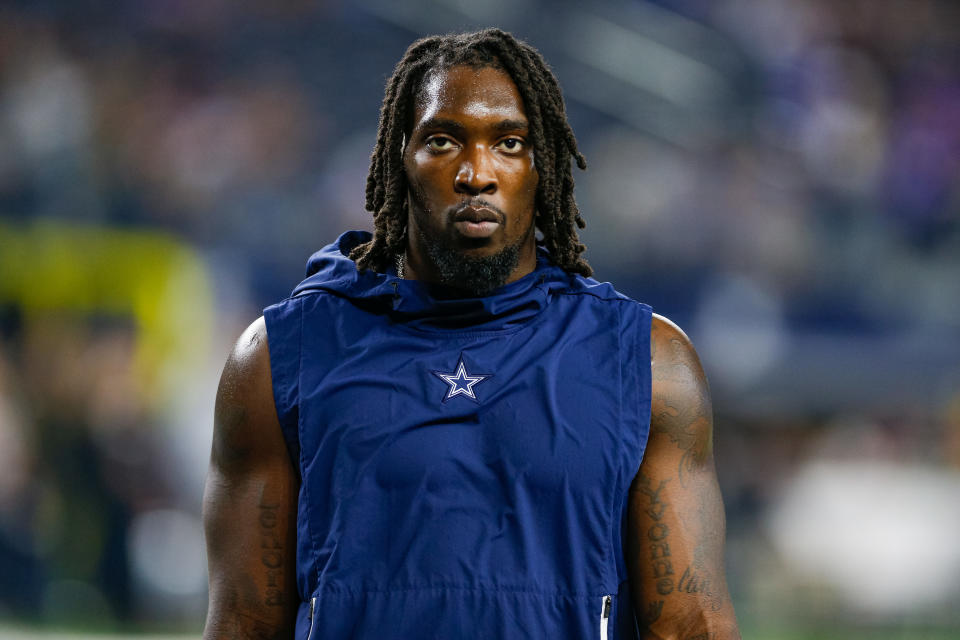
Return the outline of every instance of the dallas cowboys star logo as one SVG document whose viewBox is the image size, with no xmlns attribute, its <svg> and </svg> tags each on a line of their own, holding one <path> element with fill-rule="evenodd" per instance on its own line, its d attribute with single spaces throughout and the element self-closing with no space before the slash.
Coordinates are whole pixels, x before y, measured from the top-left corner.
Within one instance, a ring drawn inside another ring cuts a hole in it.
<svg viewBox="0 0 960 640">
<path fill-rule="evenodd" d="M 456 370 L 450 373 L 435 370 L 431 372 L 450 386 L 441 402 L 445 403 L 452 398 L 459 395 L 465 396 L 475 402 L 479 403 L 474 390 L 474 386 L 493 376 L 489 374 L 477 374 L 471 375 L 467 373 L 463 358 L 463 354 L 461 353 Z"/>
</svg>

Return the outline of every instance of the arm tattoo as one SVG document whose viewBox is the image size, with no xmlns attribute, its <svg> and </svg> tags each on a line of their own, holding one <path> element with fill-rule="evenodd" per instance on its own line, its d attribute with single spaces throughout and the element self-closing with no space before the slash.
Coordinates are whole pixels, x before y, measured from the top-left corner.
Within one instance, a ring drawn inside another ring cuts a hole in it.
<svg viewBox="0 0 960 640">
<path fill-rule="evenodd" d="M 261 562 L 267 571 L 267 584 L 264 601 L 267 606 L 281 606 L 285 603 L 282 585 L 284 559 L 283 554 L 283 544 L 277 532 L 278 524 L 278 513 L 279 505 L 271 505 L 261 501 L 259 521 L 261 536 Z"/>
<path fill-rule="evenodd" d="M 637 489 L 649 498 L 649 505 L 645 512 L 653 521 L 646 533 L 648 542 L 649 556 L 654 570 L 657 592 L 664 597 L 674 591 L 674 571 L 671 560 L 671 554 L 668 538 L 670 531 L 668 525 L 662 520 L 668 505 L 659 495 L 669 480 L 662 480 L 656 489 L 652 489 L 650 478 L 641 473 L 639 477 L 640 482 Z M 662 600 L 659 606 L 662 610 Z"/>
<path fill-rule="evenodd" d="M 648 603 L 644 620 L 648 627 L 660 618 L 664 604 L 664 600 L 659 600 Z"/>
<path fill-rule="evenodd" d="M 684 571 L 677 585 L 677 591 L 687 593 L 704 593 L 710 596 L 712 594 L 709 588 L 709 579 L 700 575 L 694 568 L 688 566 Z"/>
<path fill-rule="evenodd" d="M 712 410 L 706 386 L 700 382 L 701 377 L 690 364 L 686 345 L 677 338 L 670 338 L 669 343 L 670 356 L 666 356 L 653 367 L 653 380 L 661 384 L 655 384 L 654 403 L 655 410 L 651 427 L 669 437 L 683 453 L 678 466 L 678 478 L 681 486 L 687 486 L 689 477 L 708 457 L 711 449 L 712 429 Z M 684 400 L 678 401 L 677 395 Z"/>
</svg>

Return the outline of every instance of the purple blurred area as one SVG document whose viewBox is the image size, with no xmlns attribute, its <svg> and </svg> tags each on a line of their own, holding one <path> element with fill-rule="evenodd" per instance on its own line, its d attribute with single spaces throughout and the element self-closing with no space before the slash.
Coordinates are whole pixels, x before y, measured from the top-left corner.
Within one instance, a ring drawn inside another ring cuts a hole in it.
<svg viewBox="0 0 960 640">
<path fill-rule="evenodd" d="M 519 0 L 395 2 L 168 0 L 6 0 L 0 14 L 0 622 L 197 631 L 202 623 L 206 590 L 200 507 L 218 373 L 232 342 L 263 307 L 286 296 L 301 277 L 306 257 L 346 228 L 373 228 L 364 206 L 365 181 L 385 81 L 411 40 L 430 33 L 500 26 L 537 45 L 555 69 L 589 171 L 576 174 L 588 258 L 598 276 L 677 322 L 691 335 L 712 383 L 716 415 L 716 457 L 728 513 L 729 582 L 745 631 L 863 630 L 912 639 L 916 629 L 960 633 L 960 544 L 960 227 L 960 3 L 948 0 L 693 0 L 562 2 Z"/>
</svg>

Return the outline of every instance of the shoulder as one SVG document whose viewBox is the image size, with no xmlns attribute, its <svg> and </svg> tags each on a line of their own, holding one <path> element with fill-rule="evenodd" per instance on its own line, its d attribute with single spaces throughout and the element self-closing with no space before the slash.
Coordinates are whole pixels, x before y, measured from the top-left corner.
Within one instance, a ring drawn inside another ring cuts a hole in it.
<svg viewBox="0 0 960 640">
<path fill-rule="evenodd" d="M 265 317 L 261 316 L 247 327 L 235 343 L 227 359 L 222 376 L 218 395 L 224 399 L 241 400 L 243 394 L 239 391 L 249 391 L 262 381 L 263 374 L 269 375 L 269 352 Z"/>
<path fill-rule="evenodd" d="M 698 444 L 698 453 L 703 456 L 710 452 L 712 437 L 712 409 L 707 379 L 698 356 L 688 336 L 674 323 L 665 317 L 654 314 L 651 326 L 651 371 L 652 385 L 651 432 L 666 434 L 674 442 L 680 446 Z"/>
<path fill-rule="evenodd" d="M 276 412 L 274 407 L 267 332 L 264 317 L 260 317 L 241 334 L 228 357 L 221 376 L 216 398 L 213 455 L 215 461 L 226 467 L 242 464 L 254 457 L 266 443 L 274 441 L 280 432 Z"/>
<path fill-rule="evenodd" d="M 707 384 L 699 358 L 691 341 L 681 328 L 670 320 L 658 314 L 653 314 L 651 321 L 651 364 L 654 386 L 658 386 L 656 382 L 682 384 Z"/>
</svg>

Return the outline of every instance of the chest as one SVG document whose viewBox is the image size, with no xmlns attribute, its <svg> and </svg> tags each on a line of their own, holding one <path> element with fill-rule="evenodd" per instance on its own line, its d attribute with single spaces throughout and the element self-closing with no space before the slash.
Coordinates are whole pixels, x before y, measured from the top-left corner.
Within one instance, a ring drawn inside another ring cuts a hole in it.
<svg viewBox="0 0 960 640">
<path fill-rule="evenodd" d="M 624 352 L 616 325 L 573 317 L 560 311 L 512 332 L 437 334 L 405 331 L 384 317 L 359 316 L 331 325 L 305 319 L 301 370 L 301 445 L 310 457 L 322 459 L 332 481 L 334 492 L 368 482 L 397 491 L 424 489 L 435 492 L 462 484 L 464 478 L 485 478 L 495 485 L 499 478 L 522 479 L 529 490 L 548 492 L 575 479 L 585 485 L 607 484 L 621 443 Z"/>
</svg>

